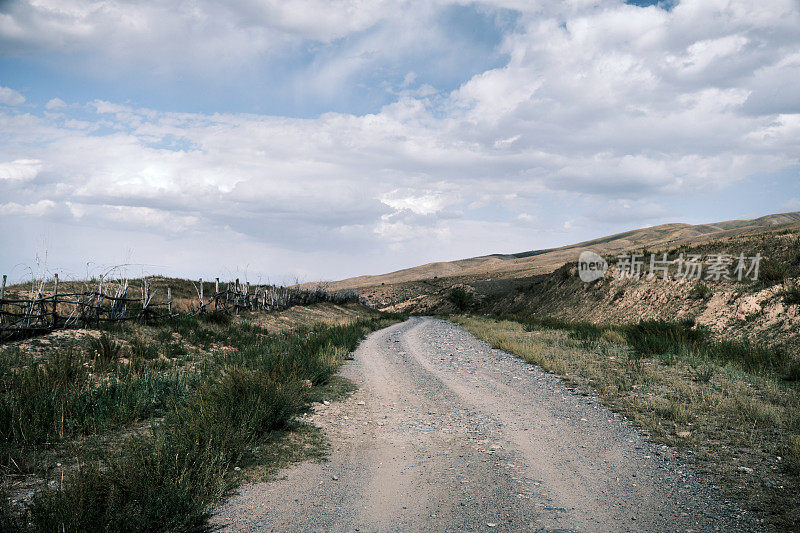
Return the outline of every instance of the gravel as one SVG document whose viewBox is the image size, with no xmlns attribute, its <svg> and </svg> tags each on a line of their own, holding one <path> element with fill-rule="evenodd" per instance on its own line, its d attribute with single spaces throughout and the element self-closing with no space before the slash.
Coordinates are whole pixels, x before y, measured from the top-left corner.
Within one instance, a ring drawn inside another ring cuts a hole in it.
<svg viewBox="0 0 800 533">
<path fill-rule="evenodd" d="M 731 503 L 720 499 L 713 487 L 676 459 L 668 448 L 650 443 L 640 431 L 592 398 L 573 393 L 556 377 L 484 343 L 452 323 L 432 318 L 417 317 L 369 335 L 340 372 L 360 387 L 348 400 L 317 406 L 308 420 L 324 429 L 332 447 L 328 461 L 299 463 L 285 470 L 277 481 L 247 485 L 215 512 L 214 523 L 228 531 L 520 531 L 753 531 L 761 523 Z"/>
</svg>

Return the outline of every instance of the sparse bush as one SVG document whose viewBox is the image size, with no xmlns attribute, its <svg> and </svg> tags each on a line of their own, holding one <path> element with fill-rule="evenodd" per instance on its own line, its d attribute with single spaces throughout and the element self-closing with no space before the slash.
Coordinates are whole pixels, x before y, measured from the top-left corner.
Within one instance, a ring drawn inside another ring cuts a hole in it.
<svg viewBox="0 0 800 533">
<path fill-rule="evenodd" d="M 642 355 L 660 355 L 670 353 L 679 353 L 685 346 L 696 348 L 702 341 L 704 337 L 703 333 L 684 324 L 661 321 L 643 321 L 636 324 L 630 324 L 621 328 L 628 342 L 635 351 Z"/>
<path fill-rule="evenodd" d="M 791 474 L 800 475 L 800 435 L 790 435 L 784 450 L 785 459 L 784 463 L 786 468 Z"/>
<path fill-rule="evenodd" d="M 787 267 L 785 264 L 769 259 L 763 259 L 760 264 L 759 269 L 759 280 L 766 285 L 772 285 L 783 282 L 787 274 Z"/>
<path fill-rule="evenodd" d="M 706 383 L 710 382 L 715 372 L 715 366 L 706 364 L 696 369 L 694 375 L 694 381 L 701 383 Z"/>
<path fill-rule="evenodd" d="M 472 306 L 473 300 L 472 294 L 460 287 L 452 288 L 449 294 L 448 299 L 459 311 L 464 312 Z"/>
<path fill-rule="evenodd" d="M 158 330 L 155 336 L 156 341 L 162 344 L 166 344 L 172 342 L 173 338 L 173 330 L 169 324 L 165 324 L 162 328 Z"/>
<path fill-rule="evenodd" d="M 138 336 L 133 338 L 130 342 L 132 358 L 137 359 L 151 360 L 158 357 L 158 352 L 155 346 L 144 341 L 141 337 Z"/>
<path fill-rule="evenodd" d="M 104 333 L 97 337 L 90 337 L 87 343 L 87 347 L 92 357 L 100 362 L 104 366 L 118 359 L 120 355 L 122 346 Z"/>
<path fill-rule="evenodd" d="M 202 314 L 201 317 L 205 323 L 218 325 L 225 326 L 231 323 L 231 318 L 229 314 L 221 311 L 213 311 L 211 312 Z"/>
<path fill-rule="evenodd" d="M 612 329 L 608 329 L 602 333 L 601 338 L 607 342 L 618 344 L 625 343 L 626 340 L 624 336 L 617 331 Z"/>
<path fill-rule="evenodd" d="M 788 305 L 793 305 L 800 304 L 800 287 L 795 286 L 785 290 L 781 293 L 783 302 Z"/>
<path fill-rule="evenodd" d="M 789 364 L 788 368 L 785 372 L 784 379 L 788 381 L 793 381 L 795 382 L 800 381 L 800 361 L 795 360 Z"/>
<path fill-rule="evenodd" d="M 701 282 L 697 282 L 691 290 L 688 295 L 690 298 L 697 299 L 706 299 L 711 296 L 712 292 L 711 288 L 707 285 Z"/>
</svg>

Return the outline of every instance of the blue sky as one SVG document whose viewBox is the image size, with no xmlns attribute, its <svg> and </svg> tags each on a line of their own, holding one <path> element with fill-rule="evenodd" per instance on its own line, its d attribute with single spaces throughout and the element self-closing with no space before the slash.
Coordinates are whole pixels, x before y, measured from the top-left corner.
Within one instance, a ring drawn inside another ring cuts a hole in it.
<svg viewBox="0 0 800 533">
<path fill-rule="evenodd" d="M 685 0 L 681 2 L 564 1 L 400 2 L 239 0 L 231 2 L 44 0 L 0 3 L 0 270 L 19 280 L 38 268 L 74 277 L 129 263 L 131 272 L 213 277 L 230 273 L 256 280 L 331 279 L 477 255 L 550 247 L 644 226 L 676 221 L 698 223 L 800 210 L 800 71 L 800 8 L 796 1 Z"/>
</svg>

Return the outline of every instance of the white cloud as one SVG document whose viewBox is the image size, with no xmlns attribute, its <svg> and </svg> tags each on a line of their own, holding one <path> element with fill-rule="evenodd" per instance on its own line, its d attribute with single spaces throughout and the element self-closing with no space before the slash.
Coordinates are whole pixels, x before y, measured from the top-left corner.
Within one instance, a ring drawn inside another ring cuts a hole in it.
<svg viewBox="0 0 800 533">
<path fill-rule="evenodd" d="M 427 191 L 421 194 L 410 194 L 407 191 L 395 190 L 381 196 L 380 201 L 390 207 L 398 211 L 407 210 L 419 215 L 432 215 L 439 212 L 447 205 L 453 203 L 453 199 L 448 199 L 444 194 L 437 192 Z"/>
<path fill-rule="evenodd" d="M 25 97 L 17 91 L 7 87 L 0 86 L 0 104 L 11 106 L 16 106 L 21 104 L 25 102 Z"/>
<path fill-rule="evenodd" d="M 34 179 L 40 172 L 42 165 L 42 161 L 35 159 L 18 159 L 10 162 L 0 163 L 0 180 L 19 181 L 28 181 Z"/>
<path fill-rule="evenodd" d="M 22 215 L 41 216 L 53 210 L 56 206 L 55 202 L 48 200 L 41 200 L 35 203 L 22 205 L 14 202 L 0 204 L 0 214 L 5 215 Z"/>
<path fill-rule="evenodd" d="M 80 108 L 54 98 L 43 115 L 0 109 L 0 162 L 0 183 L 9 201 L 2 214 L 30 211 L 45 194 L 55 204 L 41 207 L 41 212 L 78 224 L 101 224 L 104 229 L 182 235 L 227 235 L 270 250 L 367 250 L 379 256 L 388 249 L 427 258 L 494 251 L 496 246 L 528 248 L 531 225 L 545 233 L 594 227 L 596 221 L 659 219 L 667 215 L 664 199 L 719 191 L 756 173 L 778 172 L 797 164 L 800 151 L 800 101 L 790 88 L 800 83 L 800 8 L 792 1 L 774 0 L 766 9 L 753 2 L 733 1 L 713 6 L 703 0 L 683 0 L 670 11 L 614 3 L 570 2 L 518 3 L 519 21 L 503 38 L 504 65 L 477 74 L 449 92 L 426 85 L 416 66 L 404 64 L 386 93 L 400 87 L 395 101 L 369 114 L 330 112 L 308 118 L 226 113 L 175 113 L 98 99 Z M 219 5 L 198 1 L 173 20 L 166 16 L 173 4 L 53 2 L 17 3 L 0 22 L 0 41 L 18 50 L 89 49 L 108 41 L 108 57 L 139 53 L 134 62 L 146 60 L 168 37 L 162 68 L 195 46 L 186 63 L 230 56 L 233 63 L 304 38 L 327 44 L 344 40 L 349 55 L 317 56 L 297 85 L 318 85 L 334 92 L 348 89 L 351 73 L 367 68 L 379 73 L 387 60 L 426 46 L 439 46 L 444 58 L 450 52 L 443 36 L 425 34 L 425 24 L 381 25 L 408 16 L 414 21 L 428 20 L 435 8 L 392 3 L 316 2 Z M 594 204 L 585 218 L 569 209 Z"/>
<path fill-rule="evenodd" d="M 48 101 L 45 106 L 46 109 L 51 110 L 60 109 L 65 107 L 68 105 L 61 99 L 56 97 Z"/>
<path fill-rule="evenodd" d="M 11 2 L 0 16 L 0 44 L 7 53 L 23 54 L 41 51 L 57 51 L 61 53 L 87 53 L 108 57 L 111 61 L 94 62 L 99 69 L 117 68 L 121 61 L 150 69 L 151 73 L 162 73 L 186 67 L 205 69 L 228 62 L 241 64 L 260 55 L 296 44 L 306 39 L 327 43 L 370 27 L 396 9 L 395 2 L 348 0 L 329 2 L 322 0 L 269 0 L 262 2 L 243 0 L 222 3 L 202 0 L 187 5 L 179 0 L 129 2 L 121 0 L 90 2 L 83 0 L 40 0 Z"/>
</svg>

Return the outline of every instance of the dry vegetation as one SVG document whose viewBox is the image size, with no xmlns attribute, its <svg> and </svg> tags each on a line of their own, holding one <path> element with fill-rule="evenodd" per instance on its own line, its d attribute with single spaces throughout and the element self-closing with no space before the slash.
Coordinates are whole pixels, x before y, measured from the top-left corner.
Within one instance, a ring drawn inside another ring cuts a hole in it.
<svg viewBox="0 0 800 533">
<path fill-rule="evenodd" d="M 677 447 L 687 460 L 722 486 L 729 496 L 744 500 L 754 512 L 762 512 L 778 528 L 791 530 L 800 522 L 797 495 L 800 490 L 800 391 L 797 380 L 800 375 L 787 376 L 797 365 L 797 360 L 752 345 L 715 343 L 707 337 L 693 334 L 689 325 L 657 323 L 610 327 L 550 320 L 502 320 L 484 317 L 454 317 L 454 321 L 494 346 L 517 355 L 526 361 L 561 376 L 570 385 L 599 395 L 608 405 L 624 414 L 647 431 L 655 441 Z"/>
<path fill-rule="evenodd" d="M 296 416 L 306 410 L 310 402 L 338 395 L 348 387 L 332 374 L 365 334 L 393 321 L 361 306 L 324 304 L 303 309 L 296 308 L 280 313 L 248 313 L 233 317 L 219 313 L 176 317 L 154 326 L 131 323 L 108 325 L 103 331 L 69 330 L 0 347 L 0 468 L 3 474 L 3 497 L 0 503 L 0 530 L 65 531 L 107 530 L 198 531 L 207 529 L 208 508 L 245 477 L 268 475 L 286 461 L 321 454 L 325 446 L 317 431 L 297 422 Z"/>
</svg>

